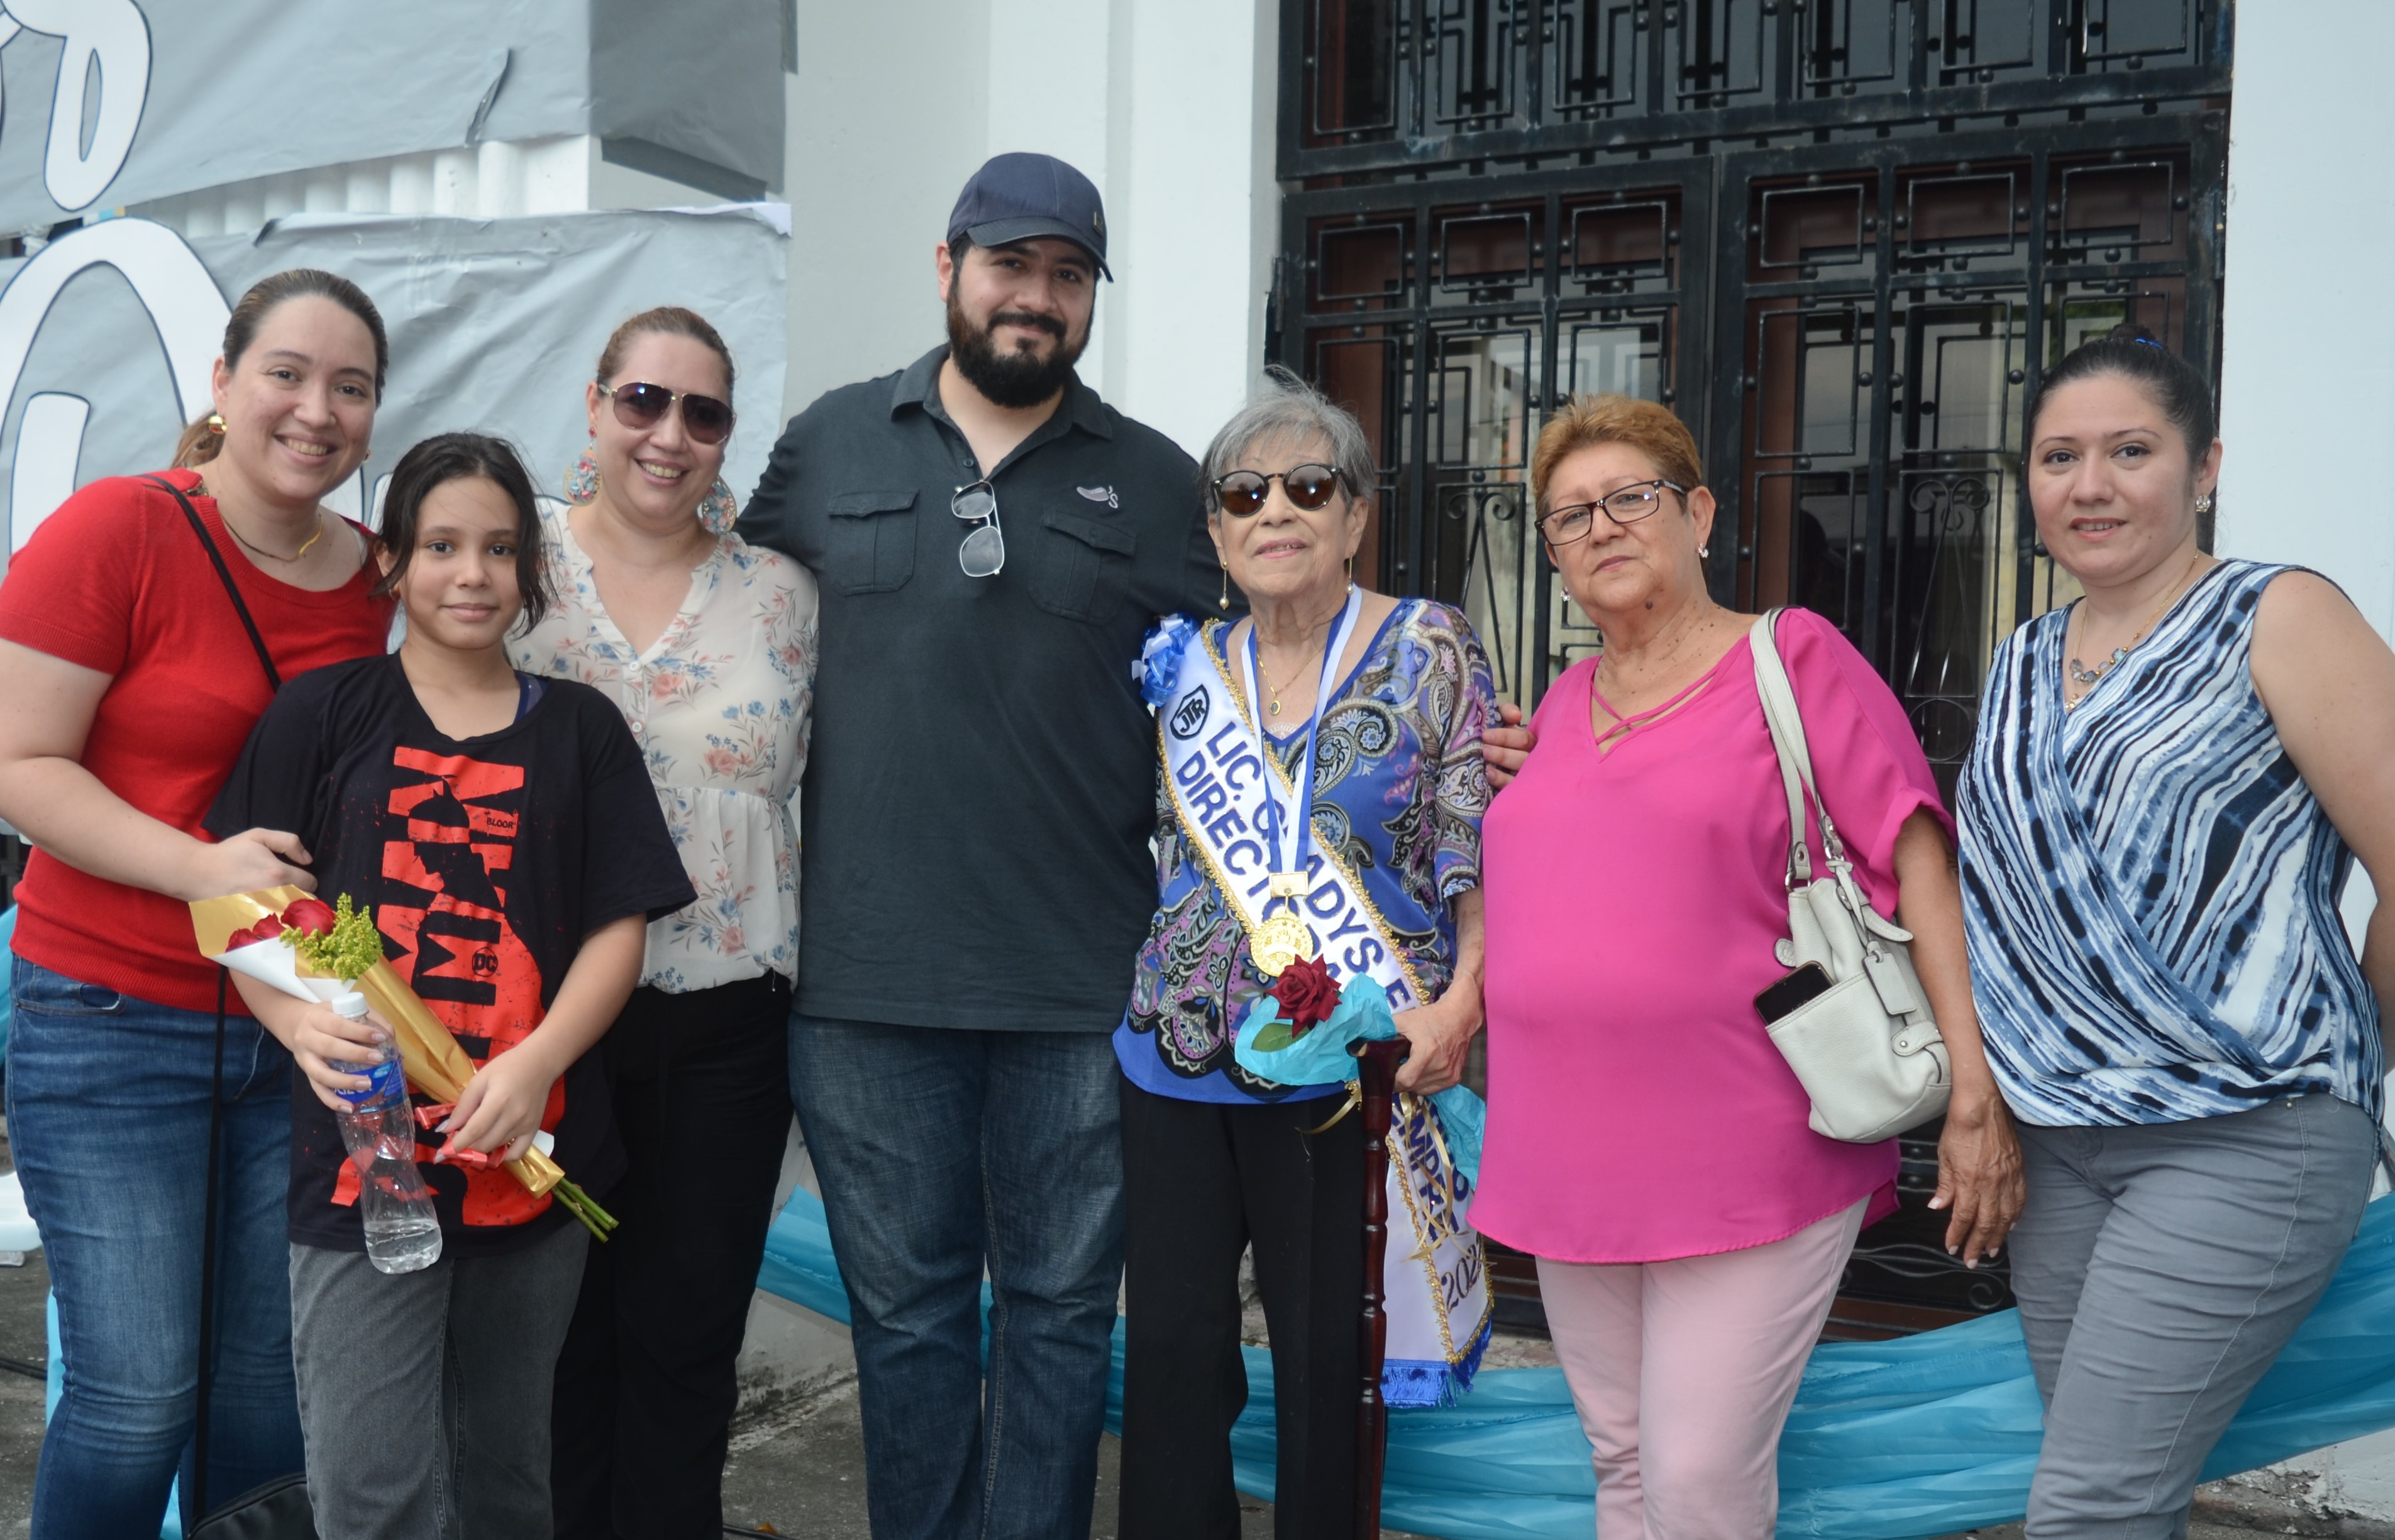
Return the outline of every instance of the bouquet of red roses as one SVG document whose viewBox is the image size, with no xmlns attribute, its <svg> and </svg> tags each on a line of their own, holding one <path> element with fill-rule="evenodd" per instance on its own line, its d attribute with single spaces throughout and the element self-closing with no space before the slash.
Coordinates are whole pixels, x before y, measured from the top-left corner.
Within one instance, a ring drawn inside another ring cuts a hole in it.
<svg viewBox="0 0 2395 1540">
<path fill-rule="evenodd" d="M 201 953 L 222 966 L 299 998 L 328 1003 L 344 993 L 358 992 L 391 1029 L 408 1084 L 442 1105 L 430 1111 L 436 1121 L 477 1073 L 471 1059 L 389 962 L 369 910 L 354 907 L 346 894 L 333 907 L 295 887 L 284 886 L 191 902 L 195 936 Z M 554 1197 L 602 1242 L 618 1223 L 567 1178 L 551 1155 L 549 1135 L 536 1132 L 534 1148 L 506 1166 L 531 1194 Z M 460 1150 L 448 1157 L 458 1165 L 487 1165 L 491 1157 Z"/>
</svg>

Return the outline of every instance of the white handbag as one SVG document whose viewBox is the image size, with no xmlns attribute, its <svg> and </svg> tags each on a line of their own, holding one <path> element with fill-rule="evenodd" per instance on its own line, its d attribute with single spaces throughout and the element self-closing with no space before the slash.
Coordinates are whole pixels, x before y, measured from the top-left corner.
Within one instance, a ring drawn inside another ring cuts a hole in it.
<svg viewBox="0 0 2395 1540">
<path fill-rule="evenodd" d="M 1775 943 L 1779 962 L 1787 968 L 1818 963 L 1833 987 L 1767 1026 L 1768 1033 L 1813 1102 L 1808 1126 L 1826 1137 L 1850 1142 L 1875 1143 L 1943 1113 L 1952 1090 L 1949 1055 L 1909 954 L 1911 933 L 1879 915 L 1863 897 L 1815 781 L 1800 712 L 1774 637 L 1777 608 L 1760 618 L 1750 633 L 1757 686 L 1787 796 L 1791 833 L 1786 875 L 1791 936 Z M 1805 833 L 1808 796 L 1818 822 L 1827 875 L 1815 879 Z"/>
</svg>

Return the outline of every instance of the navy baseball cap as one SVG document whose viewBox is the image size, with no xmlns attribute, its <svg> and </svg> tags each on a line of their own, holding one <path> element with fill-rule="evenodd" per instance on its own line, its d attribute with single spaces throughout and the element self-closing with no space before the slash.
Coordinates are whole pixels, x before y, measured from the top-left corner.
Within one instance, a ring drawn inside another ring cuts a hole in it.
<svg viewBox="0 0 2395 1540">
<path fill-rule="evenodd" d="M 1039 237 L 1061 238 L 1083 247 L 1093 258 L 1101 274 L 1111 280 L 1105 262 L 1106 230 L 1099 191 L 1085 175 L 1059 158 L 1034 152 L 1008 152 L 992 157 L 970 178 L 950 215 L 947 238 L 952 244 L 960 234 L 986 248 Z"/>
</svg>

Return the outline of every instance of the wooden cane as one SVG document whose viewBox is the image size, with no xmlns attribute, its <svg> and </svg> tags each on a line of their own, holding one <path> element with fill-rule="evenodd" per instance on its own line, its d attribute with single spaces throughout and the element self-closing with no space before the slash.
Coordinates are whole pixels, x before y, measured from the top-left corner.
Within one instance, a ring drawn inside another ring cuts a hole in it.
<svg viewBox="0 0 2395 1540">
<path fill-rule="evenodd" d="M 1363 1044 L 1357 1048 L 1359 1094 L 1365 1138 L 1363 1278 L 1358 1337 L 1360 1383 L 1357 1431 L 1355 1540 L 1379 1540 L 1388 1420 L 1381 1384 L 1386 1350 L 1386 1322 L 1382 1293 L 1389 1214 L 1385 1187 L 1395 1075 L 1407 1045 L 1400 1039 Z"/>
</svg>

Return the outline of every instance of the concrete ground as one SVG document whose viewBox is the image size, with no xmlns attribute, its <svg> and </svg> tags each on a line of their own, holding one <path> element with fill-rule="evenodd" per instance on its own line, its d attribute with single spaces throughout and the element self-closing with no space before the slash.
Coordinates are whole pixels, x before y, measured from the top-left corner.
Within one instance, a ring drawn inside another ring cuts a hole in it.
<svg viewBox="0 0 2395 1540">
<path fill-rule="evenodd" d="M 725 1481 L 726 1521 L 752 1531 L 818 1540 L 867 1540 L 862 1441 L 853 1382 L 736 1425 Z M 29 1536 L 32 1492 L 43 1426 L 44 1387 L 39 1375 L 46 1360 L 44 1306 L 49 1277 L 38 1251 L 18 1267 L 0 1267 L 0 1540 Z M 1119 1445 L 1111 1437 L 1103 1441 L 1092 1540 L 1116 1540 Z M 1501 1366 L 1553 1362 L 1552 1350 L 1542 1339 L 1506 1338 L 1492 1346 L 1488 1362 Z M 1271 1505 L 1241 1497 L 1242 1540 L 1271 1540 Z M 2199 1523 L 2190 1540 L 2246 1540 L 2266 1532 Z M 1983 1540 L 2019 1540 L 2020 1527 L 2014 1525 L 1970 1532 Z M 0 1123 L 0 1172 L 9 1168 L 4 1123 Z M 1251 1312 L 1250 1336 L 1262 1341 L 1261 1312 Z M 2335 1524 L 2304 1533 L 2336 1533 Z"/>
<path fill-rule="evenodd" d="M 768 1424 L 737 1432 L 725 1480 L 725 1521 L 749 1530 L 793 1536 L 867 1540 L 861 1428 L 852 1383 Z M 1092 1540 L 1117 1540 L 1117 1477 L 1119 1461 L 1119 1442 L 1109 1437 L 1103 1441 Z M 1243 1494 L 1241 1498 L 1241 1540 L 1273 1540 L 1272 1506 Z M 2190 1540 L 2254 1540 L 2258 1534 L 2286 1532 L 2244 1529 L 2198 1522 L 2190 1526 Z M 2022 1540 L 2021 1525 L 2012 1524 L 1967 1532 L 1974 1540 Z M 1384 1540 L 1403 1540 L 1400 1532 L 1383 1531 Z M 2335 1527 L 2306 1532 L 2335 1534 Z"/>
</svg>

